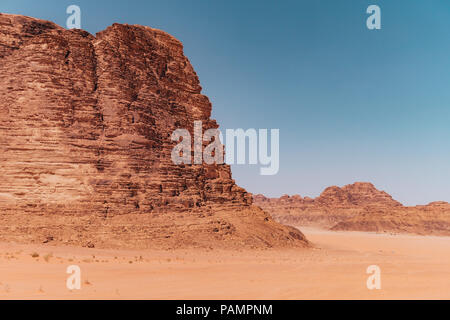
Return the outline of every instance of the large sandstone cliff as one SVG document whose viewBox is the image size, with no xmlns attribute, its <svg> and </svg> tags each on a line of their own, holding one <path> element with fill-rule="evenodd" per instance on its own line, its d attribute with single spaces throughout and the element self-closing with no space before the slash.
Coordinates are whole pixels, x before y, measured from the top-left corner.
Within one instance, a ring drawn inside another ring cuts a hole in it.
<svg viewBox="0 0 450 320">
<path fill-rule="evenodd" d="M 254 195 L 254 203 L 271 214 L 274 219 L 282 223 L 298 226 L 309 226 L 335 230 L 345 230 L 404 233 L 446 235 L 450 235 L 450 204 L 443 202 L 437 202 L 423 206 L 407 207 L 395 200 L 387 193 L 376 189 L 373 184 L 361 182 L 341 187 L 335 186 L 325 189 L 321 195 L 314 199 L 297 195 L 293 196 L 284 196 L 280 198 L 267 198 L 262 195 Z"/>
<path fill-rule="evenodd" d="M 297 245 L 306 243 L 301 233 L 273 222 L 264 212 L 252 205 L 251 195 L 235 184 L 228 165 L 176 165 L 171 160 L 171 150 L 175 144 L 170 137 L 176 128 L 185 128 L 193 132 L 194 120 L 202 121 L 204 130 L 219 127 L 211 117 L 211 102 L 202 94 L 198 77 L 183 52 L 183 45 L 167 33 L 147 27 L 115 24 L 94 36 L 82 30 L 66 30 L 51 22 L 20 16 L 0 14 L 0 162 L 0 239 L 33 242 L 48 242 L 90 246 L 165 247 L 214 245 L 211 241 L 217 240 L 221 244 L 257 246 Z"/>
</svg>

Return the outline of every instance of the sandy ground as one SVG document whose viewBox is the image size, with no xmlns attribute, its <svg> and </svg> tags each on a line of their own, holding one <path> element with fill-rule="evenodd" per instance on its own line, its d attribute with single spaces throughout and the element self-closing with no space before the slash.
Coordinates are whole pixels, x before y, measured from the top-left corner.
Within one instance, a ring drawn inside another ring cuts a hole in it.
<svg viewBox="0 0 450 320">
<path fill-rule="evenodd" d="M 0 243 L 0 299 L 232 299 L 433 299 L 450 298 L 450 237 L 446 237 L 375 234 L 359 232 L 335 232 L 306 228 L 300 228 L 314 245 L 314 249 L 250 251 L 206 251 L 202 250 L 162 251 L 119 251 L 43 246 L 29 246 Z M 81 290 L 68 290 L 66 286 L 67 275 L 66 270 L 69 265 L 78 265 L 81 269 Z M 368 290 L 366 285 L 367 277 L 366 270 L 369 265 L 378 265 L 381 269 L 381 290 Z"/>
</svg>

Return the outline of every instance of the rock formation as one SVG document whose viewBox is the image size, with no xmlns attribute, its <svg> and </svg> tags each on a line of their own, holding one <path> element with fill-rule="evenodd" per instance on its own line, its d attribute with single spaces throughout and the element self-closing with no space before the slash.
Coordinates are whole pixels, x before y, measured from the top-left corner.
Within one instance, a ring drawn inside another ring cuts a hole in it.
<svg viewBox="0 0 450 320">
<path fill-rule="evenodd" d="M 260 195 L 254 195 L 254 203 L 272 215 L 274 219 L 282 223 L 298 226 L 310 226 L 336 230 L 372 231 L 377 232 L 399 232 L 421 234 L 450 235 L 450 204 L 443 202 L 436 202 L 425 206 L 407 207 L 395 200 L 386 192 L 377 190 L 372 183 L 358 183 L 345 186 L 341 188 L 335 186 L 327 188 L 319 197 L 313 199 L 296 195 L 270 199 Z"/>
<path fill-rule="evenodd" d="M 176 143 L 171 140 L 171 133 L 179 127 L 193 131 L 194 120 L 202 121 L 204 129 L 217 128 L 218 124 L 211 118 L 211 102 L 202 93 L 198 77 L 183 52 L 183 44 L 165 32 L 147 27 L 115 24 L 94 36 L 82 30 L 66 30 L 53 23 L 23 16 L 0 14 L 0 124 L 0 239 L 33 242 L 48 242 L 90 246 L 145 247 L 210 246 L 215 239 L 220 244 L 253 246 L 302 245 L 306 243 L 301 233 L 273 222 L 267 214 L 252 205 L 251 195 L 235 184 L 228 165 L 176 165 L 171 160 L 171 151 Z"/>
</svg>

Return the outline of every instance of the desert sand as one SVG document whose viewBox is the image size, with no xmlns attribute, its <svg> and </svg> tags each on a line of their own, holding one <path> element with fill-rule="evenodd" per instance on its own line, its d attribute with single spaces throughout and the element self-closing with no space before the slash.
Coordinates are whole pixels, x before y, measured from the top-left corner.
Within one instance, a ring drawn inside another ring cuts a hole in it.
<svg viewBox="0 0 450 320">
<path fill-rule="evenodd" d="M 56 246 L 8 244 L 0 244 L 0 298 L 5 299 L 229 299 L 435 299 L 450 298 L 450 237 L 380 234 L 360 232 L 338 232 L 307 228 L 302 229 L 315 248 L 305 248 L 274 250 L 243 250 L 239 251 L 194 249 L 166 251 L 144 250 L 137 251 L 125 250 L 106 250 Z M 69 291 L 66 287 L 66 268 L 70 265 L 81 266 L 82 289 Z M 368 290 L 366 284 L 368 276 L 365 271 L 369 265 L 378 265 L 381 269 L 381 290 Z"/>
</svg>

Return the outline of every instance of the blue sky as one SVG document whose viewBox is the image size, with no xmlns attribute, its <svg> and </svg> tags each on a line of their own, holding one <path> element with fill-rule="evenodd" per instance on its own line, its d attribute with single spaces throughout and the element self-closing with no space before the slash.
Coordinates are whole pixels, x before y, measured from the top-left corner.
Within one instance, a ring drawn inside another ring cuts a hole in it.
<svg viewBox="0 0 450 320">
<path fill-rule="evenodd" d="M 233 175 L 237 182 L 251 192 L 269 195 L 298 194 L 315 197 L 327 186 L 348 184 L 357 181 L 369 181 L 392 195 L 396 199 L 408 205 L 422 204 L 437 200 L 450 201 L 450 4 L 447 0 L 416 1 L 412 0 L 382 1 L 378 0 L 232 1 L 170 1 L 38 1 L 1 0 L 0 12 L 22 14 L 53 21 L 65 27 L 67 5 L 76 4 L 82 9 L 82 28 L 94 34 L 115 22 L 146 25 L 165 30 L 184 42 L 185 52 L 199 75 L 204 91 L 213 103 L 213 116 L 223 128 L 280 128 L 280 172 L 274 176 L 259 176 L 259 166 L 233 166 Z M 366 8 L 372 4 L 380 5 L 382 14 L 382 29 L 373 31 L 366 29 Z"/>
</svg>

